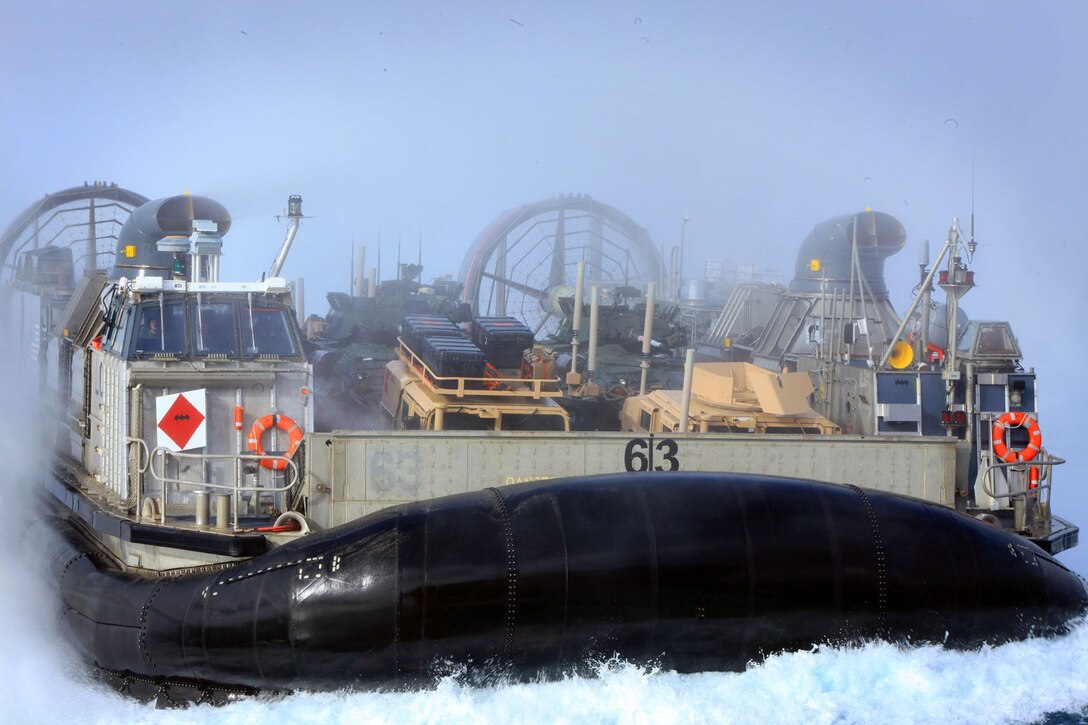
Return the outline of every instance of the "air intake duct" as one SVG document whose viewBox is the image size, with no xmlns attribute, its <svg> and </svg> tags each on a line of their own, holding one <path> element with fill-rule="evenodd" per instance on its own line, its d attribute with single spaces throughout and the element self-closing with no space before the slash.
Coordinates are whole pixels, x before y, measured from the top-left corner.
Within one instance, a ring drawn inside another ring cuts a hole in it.
<svg viewBox="0 0 1088 725">
<path fill-rule="evenodd" d="M 121 277 L 158 276 L 169 277 L 173 275 L 174 258 L 172 252 L 160 250 L 158 242 L 167 237 L 175 237 L 179 243 L 187 245 L 187 239 L 194 231 L 193 220 L 204 220 L 216 223 L 219 235 L 225 234 L 231 226 L 231 218 L 226 209 L 219 203 L 206 197 L 186 195 L 180 195 L 155 200 L 145 203 L 133 211 L 120 232 L 117 252 L 111 278 L 115 280 Z"/>
<path fill-rule="evenodd" d="M 861 277 L 869 284 L 864 296 L 882 299 L 889 297 L 884 277 L 884 261 L 902 249 L 906 240 L 904 227 L 896 218 L 882 212 L 866 211 L 856 214 L 835 217 L 815 226 L 803 243 L 797 257 L 795 276 L 789 287 L 791 292 L 810 293 L 828 292 L 851 293 L 852 245 L 856 237 L 858 262 Z M 857 270 L 853 275 L 855 295 L 860 287 Z"/>
</svg>

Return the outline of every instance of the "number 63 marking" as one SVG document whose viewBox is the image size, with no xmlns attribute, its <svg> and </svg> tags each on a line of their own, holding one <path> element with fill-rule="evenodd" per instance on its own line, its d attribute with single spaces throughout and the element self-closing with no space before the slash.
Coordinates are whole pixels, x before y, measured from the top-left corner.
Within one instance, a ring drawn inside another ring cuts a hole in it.
<svg viewBox="0 0 1088 725">
<path fill-rule="evenodd" d="M 680 469 L 680 463 L 676 455 L 678 451 L 678 445 L 676 441 L 668 438 L 655 441 L 652 435 L 648 439 L 636 438 L 631 440 L 627 443 L 624 456 L 624 463 L 626 471 L 630 472 L 657 471 L 676 471 Z M 655 450 L 662 453 L 663 460 L 669 462 L 669 467 L 665 468 L 660 465 L 654 465 L 654 454 Z"/>
</svg>

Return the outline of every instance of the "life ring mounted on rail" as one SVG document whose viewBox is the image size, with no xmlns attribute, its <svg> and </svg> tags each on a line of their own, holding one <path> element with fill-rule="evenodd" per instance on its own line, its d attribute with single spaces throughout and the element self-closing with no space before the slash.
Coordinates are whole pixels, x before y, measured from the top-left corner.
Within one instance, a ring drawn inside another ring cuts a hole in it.
<svg viewBox="0 0 1088 725">
<path fill-rule="evenodd" d="M 1030 461 L 1038 455 L 1042 446 L 1042 437 L 1038 423 L 1026 413 L 1017 411 L 1006 412 L 994 422 L 991 432 L 992 445 L 994 454 L 1003 461 L 1009 463 Z M 1026 426 L 1029 436 L 1029 443 L 1022 449 L 1009 449 L 1005 441 L 1005 433 L 1009 428 Z"/>
<path fill-rule="evenodd" d="M 255 421 L 249 432 L 248 439 L 248 449 L 251 453 L 261 456 L 267 455 L 262 444 L 262 438 L 264 433 L 271 428 L 278 428 L 288 435 L 290 442 L 289 449 L 282 454 L 288 458 L 292 457 L 297 450 L 303 438 L 303 432 L 296 422 L 288 416 L 275 413 L 264 416 Z M 274 470 L 281 470 L 287 467 L 287 461 L 277 458 L 263 458 L 259 461 L 263 467 Z"/>
</svg>

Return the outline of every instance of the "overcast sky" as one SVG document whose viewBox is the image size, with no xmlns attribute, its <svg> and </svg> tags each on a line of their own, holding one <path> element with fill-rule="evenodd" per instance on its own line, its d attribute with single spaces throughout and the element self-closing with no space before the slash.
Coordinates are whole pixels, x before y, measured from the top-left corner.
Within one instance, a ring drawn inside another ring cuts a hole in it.
<svg viewBox="0 0 1088 725">
<path fill-rule="evenodd" d="M 307 311 L 325 312 L 324 291 L 347 289 L 350 240 L 374 244 L 381 229 L 388 277 L 398 236 L 410 247 L 423 237 L 425 278 L 457 271 L 473 238 L 505 209 L 561 193 L 587 193 L 633 217 L 658 244 L 674 245 L 686 215 L 686 276 L 699 275 L 706 256 L 792 271 L 798 243 L 815 223 L 870 207 L 899 217 L 907 229 L 908 247 L 888 264 L 893 300 L 902 311 L 910 299 L 920 239 L 931 239 L 935 253 L 953 216 L 969 219 L 973 202 L 980 248 L 973 265 L 980 287 L 963 301 L 972 319 L 1010 319 L 1040 379 L 1044 445 L 1072 461 L 1059 476 L 1055 510 L 1088 526 L 1088 470 L 1077 431 L 1088 397 L 1078 376 L 1085 369 L 1082 196 L 1088 186 L 1084 119 L 1088 114 L 1088 2 L 935 2 L 605 2 L 318 3 L 284 2 L 36 2 L 0 4 L 5 36 L 0 46 L 2 169 L 0 227 L 43 194 L 92 180 L 110 181 L 153 198 L 189 191 L 221 201 L 235 217 L 223 258 L 224 277 L 255 277 L 269 266 L 284 231 L 275 219 L 290 194 L 301 194 L 308 214 L 283 273 L 306 279 Z M 1088 553 L 1077 551 L 1072 560 L 1088 571 Z"/>
</svg>

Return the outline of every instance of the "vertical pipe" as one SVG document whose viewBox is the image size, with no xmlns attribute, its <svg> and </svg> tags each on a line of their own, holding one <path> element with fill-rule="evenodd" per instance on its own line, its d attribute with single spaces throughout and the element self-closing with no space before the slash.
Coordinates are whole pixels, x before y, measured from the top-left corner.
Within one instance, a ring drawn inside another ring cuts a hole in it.
<svg viewBox="0 0 1088 725">
<path fill-rule="evenodd" d="M 650 282 L 647 289 L 646 308 L 643 333 L 641 371 L 640 395 L 646 395 L 648 384 L 648 374 L 650 366 L 650 357 L 652 340 L 655 293 L 656 283 Z"/>
<path fill-rule="evenodd" d="M 975 367 L 974 363 L 967 362 L 966 367 L 965 411 L 967 418 L 967 425 L 965 433 L 965 440 L 969 447 L 974 451 L 975 429 Z"/>
<path fill-rule="evenodd" d="M 669 265 L 664 244 L 660 244 L 660 266 L 658 272 L 659 279 L 661 283 L 662 293 L 662 298 L 666 300 L 671 299 L 669 283 L 670 275 L 668 265 Z"/>
<path fill-rule="evenodd" d="M 272 411 L 278 411 L 278 403 L 277 388 L 274 380 L 270 386 L 270 407 Z M 270 446 L 269 450 L 280 450 L 278 444 L 279 431 L 278 426 L 274 425 L 271 429 Z M 269 487 L 275 487 L 283 481 L 278 480 L 280 474 L 277 474 L 273 469 Z M 260 493 L 255 491 L 257 507 L 255 513 L 260 512 Z M 289 469 L 285 468 L 282 475 L 285 479 Z"/>
<path fill-rule="evenodd" d="M 245 454 L 248 450 L 244 436 L 244 412 L 242 387 L 236 387 L 235 394 L 236 403 L 235 410 L 236 454 Z M 231 496 L 236 497 L 238 493 L 238 487 L 244 482 L 244 467 L 242 458 L 238 458 L 235 462 L 234 487 Z M 221 528 L 227 528 L 227 519 L 218 519 L 218 512 L 221 504 L 217 503 L 217 526 Z M 230 506 L 229 500 L 227 506 L 229 512 Z M 238 506 L 236 500 L 234 508 Z"/>
<path fill-rule="evenodd" d="M 854 262 L 856 253 L 856 234 L 857 216 L 852 217 L 852 233 L 851 248 L 850 271 L 849 304 L 843 326 L 845 329 L 845 323 L 848 321 L 851 326 L 855 326 L 854 300 L 855 302 L 855 281 L 857 268 Z M 851 337 L 852 341 L 847 349 L 845 356 L 847 360 L 851 358 L 856 340 L 856 334 L 851 333 Z"/>
<path fill-rule="evenodd" d="M 372 267 L 370 270 L 368 286 L 367 292 L 367 296 L 372 299 L 376 297 L 377 289 L 377 268 Z"/>
<path fill-rule="evenodd" d="M 946 353 L 946 370 L 958 370 L 957 351 L 958 337 L 957 333 L 958 323 L 958 293 L 948 294 L 948 309 L 949 313 L 947 333 L 948 342 Z M 951 249 L 948 266 L 948 281 L 953 284 L 960 284 L 956 274 L 959 267 L 958 232 L 955 219 L 950 227 L 948 244 Z M 949 405 L 953 400 L 951 390 L 953 386 L 950 380 Z"/>
<path fill-rule="evenodd" d="M 685 231 L 689 218 L 685 216 L 682 221 L 678 253 L 677 276 L 677 300 L 682 302 L 683 274 L 683 265 L 685 238 Z"/>
<path fill-rule="evenodd" d="M 130 421 L 130 431 L 142 440 L 143 436 L 143 383 L 138 383 L 132 387 Z M 143 492 L 146 469 L 144 469 L 142 456 L 145 451 L 149 452 L 149 448 L 142 445 L 137 445 L 137 459 L 141 464 L 133 467 L 135 486 L 135 492 L 134 499 L 136 503 L 135 511 L 138 519 L 141 517 Z"/>
<path fill-rule="evenodd" d="M 686 352 L 684 371 L 684 379 L 681 399 L 680 424 L 680 432 L 688 432 L 688 426 L 690 414 L 690 403 L 692 387 L 695 349 L 689 347 Z"/>
<path fill-rule="evenodd" d="M 582 319 L 583 295 L 583 289 L 585 265 L 584 260 L 580 260 L 577 264 L 572 327 L 572 351 L 571 372 L 577 374 L 579 339 L 579 335 Z"/>
<path fill-rule="evenodd" d="M 306 317 L 305 312 L 304 278 L 300 277 L 297 281 L 296 286 L 296 312 L 298 321 L 300 325 L 304 323 Z"/>
<path fill-rule="evenodd" d="M 87 271 L 96 270 L 98 266 L 97 258 L 96 219 L 96 212 L 95 201 L 92 196 L 89 200 L 89 212 L 88 221 L 89 231 L 87 241 L 87 261 L 84 266 L 84 275 L 87 276 Z"/>
<path fill-rule="evenodd" d="M 598 339 L 599 295 L 599 288 L 595 285 L 591 287 L 591 304 L 589 338 L 589 348 L 587 370 L 587 375 L 588 381 L 593 382 L 596 371 L 596 362 Z"/>
<path fill-rule="evenodd" d="M 352 295 L 357 298 L 366 296 L 367 291 L 366 270 L 365 265 L 366 249 L 364 245 L 358 245 L 356 255 L 355 253 L 352 289 Z"/>
<path fill-rule="evenodd" d="M 928 339 L 931 296 L 931 286 L 928 280 L 927 272 L 929 264 L 929 240 L 923 240 L 921 249 L 919 262 L 920 268 L 922 304 L 920 330 L 916 359 L 925 362 L 928 354 Z"/>
</svg>

